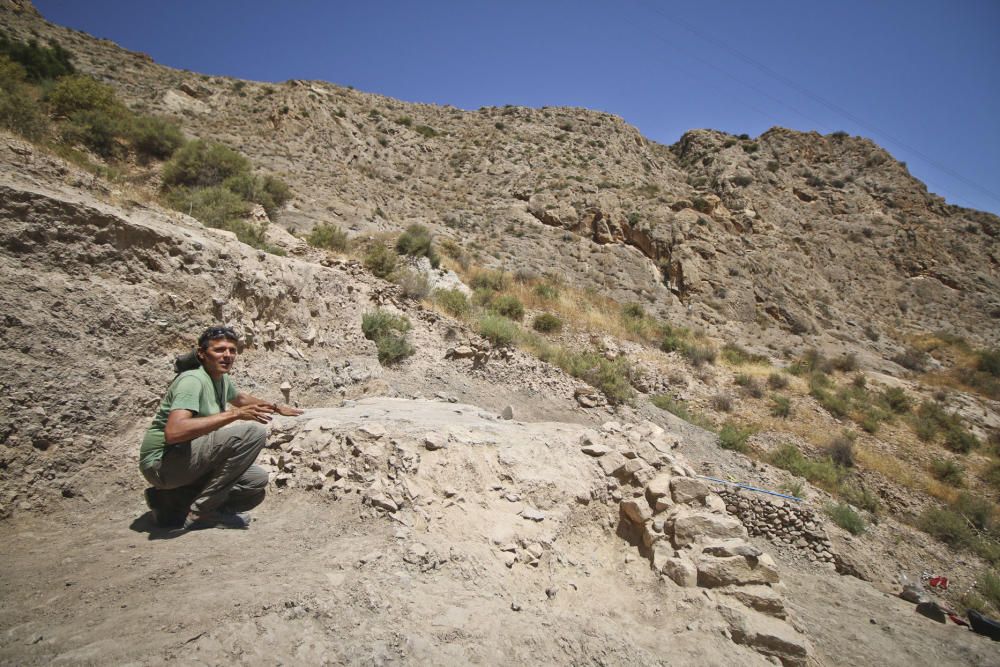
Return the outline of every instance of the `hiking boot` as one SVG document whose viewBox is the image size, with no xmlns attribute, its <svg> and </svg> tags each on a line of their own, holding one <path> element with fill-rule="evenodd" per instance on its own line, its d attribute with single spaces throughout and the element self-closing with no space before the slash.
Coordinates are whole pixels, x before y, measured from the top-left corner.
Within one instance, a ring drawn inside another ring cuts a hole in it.
<svg viewBox="0 0 1000 667">
<path fill-rule="evenodd" d="M 199 515 L 197 519 L 193 519 L 191 513 L 186 517 L 183 523 L 183 530 L 198 530 L 212 528 L 239 529 L 248 529 L 251 519 L 248 513 L 231 513 L 216 510 Z"/>
<path fill-rule="evenodd" d="M 173 528 L 181 527 L 184 523 L 187 513 L 187 507 L 177 507 L 176 503 L 172 502 L 174 499 L 173 494 L 154 487 L 150 487 L 144 490 L 144 499 L 151 512 L 154 521 L 158 527 Z"/>
</svg>

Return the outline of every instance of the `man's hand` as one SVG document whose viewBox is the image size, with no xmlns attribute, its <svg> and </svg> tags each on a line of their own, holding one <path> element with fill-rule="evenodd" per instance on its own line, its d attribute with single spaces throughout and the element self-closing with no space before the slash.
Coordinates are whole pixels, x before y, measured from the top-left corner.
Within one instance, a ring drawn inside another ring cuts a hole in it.
<svg viewBox="0 0 1000 667">
<path fill-rule="evenodd" d="M 237 420 L 255 421 L 262 424 L 268 424 L 272 419 L 271 414 L 275 412 L 275 407 L 269 404 L 261 403 L 254 404 L 235 407 L 230 411 L 235 415 Z"/>
<path fill-rule="evenodd" d="M 284 416 L 298 416 L 303 414 L 305 412 L 301 409 L 295 408 L 291 406 L 287 405 L 277 405 L 276 403 L 274 411 L 278 414 Z"/>
</svg>

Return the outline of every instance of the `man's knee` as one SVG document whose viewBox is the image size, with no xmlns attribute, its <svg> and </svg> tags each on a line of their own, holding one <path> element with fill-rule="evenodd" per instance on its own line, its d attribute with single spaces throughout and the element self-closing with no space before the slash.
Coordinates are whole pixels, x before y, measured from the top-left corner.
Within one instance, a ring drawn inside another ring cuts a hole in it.
<svg viewBox="0 0 1000 667">
<path fill-rule="evenodd" d="M 255 422 L 249 422 L 232 427 L 232 431 L 227 443 L 233 451 L 243 452 L 254 449 L 259 452 L 265 445 L 268 432 L 264 426 Z"/>
<path fill-rule="evenodd" d="M 261 467 L 256 465 L 251 465 L 242 476 L 239 483 L 243 488 L 254 490 L 264 490 L 267 486 L 269 479 L 269 473 Z"/>
</svg>

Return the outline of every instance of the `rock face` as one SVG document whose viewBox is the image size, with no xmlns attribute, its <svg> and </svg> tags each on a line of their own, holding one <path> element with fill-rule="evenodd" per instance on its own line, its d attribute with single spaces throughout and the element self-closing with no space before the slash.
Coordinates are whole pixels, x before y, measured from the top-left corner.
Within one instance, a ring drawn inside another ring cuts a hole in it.
<svg viewBox="0 0 1000 667">
<path fill-rule="evenodd" d="M 738 518 L 752 536 L 763 536 L 780 548 L 799 550 L 812 562 L 829 564 L 841 570 L 842 564 L 813 510 L 798 506 L 792 501 L 782 501 L 774 502 L 761 495 L 728 490 L 721 490 L 719 496 L 725 504 L 726 511 Z"/>
<path fill-rule="evenodd" d="M 781 582 L 777 567 L 772 557 L 745 541 L 748 533 L 740 520 L 725 513 L 724 501 L 693 473 L 682 457 L 674 453 L 661 453 L 654 444 L 659 436 L 657 429 L 634 427 L 625 430 L 627 444 L 619 445 L 621 452 L 612 449 L 616 427 L 605 426 L 604 452 L 592 453 L 600 438 L 594 434 L 583 435 L 583 454 L 596 457 L 600 470 L 622 488 L 619 508 L 621 519 L 649 557 L 654 570 L 681 588 L 702 587 L 718 591 L 744 607 L 720 604 L 719 609 L 729 625 L 733 640 L 788 665 L 805 665 L 811 654 L 811 644 L 786 621 L 787 613 L 781 596 L 772 586 Z"/>
</svg>

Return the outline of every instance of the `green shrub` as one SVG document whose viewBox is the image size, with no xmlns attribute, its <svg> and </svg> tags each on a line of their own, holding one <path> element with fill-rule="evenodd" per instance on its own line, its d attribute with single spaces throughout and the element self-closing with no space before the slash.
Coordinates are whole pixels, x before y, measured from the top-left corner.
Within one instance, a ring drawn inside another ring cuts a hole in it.
<svg viewBox="0 0 1000 667">
<path fill-rule="evenodd" d="M 977 362 L 976 369 L 994 377 L 1000 377 L 1000 348 L 993 348 L 986 350 L 982 350 L 977 353 Z"/>
<path fill-rule="evenodd" d="M 24 71 L 26 79 L 35 82 L 62 77 L 75 72 L 70 53 L 54 41 L 50 41 L 48 47 L 39 46 L 36 40 L 31 40 L 27 43 L 11 40 L 4 34 L 0 32 L 0 57 L 5 57 L 19 64 Z"/>
<path fill-rule="evenodd" d="M 419 125 L 414 127 L 414 131 L 423 136 L 429 138 L 437 137 L 439 133 L 433 128 L 429 126 L 423 125 Z"/>
<path fill-rule="evenodd" d="M 685 348 L 686 344 L 682 337 L 671 331 L 664 334 L 660 344 L 660 349 L 665 352 L 681 351 Z"/>
<path fill-rule="evenodd" d="M 560 331 L 563 324 L 560 318 L 553 314 L 549 313 L 542 313 L 534 318 L 532 324 L 532 328 L 537 331 L 544 333 L 551 333 Z"/>
<path fill-rule="evenodd" d="M 717 353 L 716 349 L 710 345 L 693 344 L 689 345 L 685 345 L 682 351 L 684 355 L 693 366 L 699 367 L 705 363 L 714 363 L 716 359 Z"/>
<path fill-rule="evenodd" d="M 863 411 L 857 421 L 865 432 L 873 434 L 876 433 L 881 423 L 889 419 L 890 415 L 880 409 L 876 406 L 872 405 Z"/>
<path fill-rule="evenodd" d="M 830 362 L 833 369 L 843 372 L 852 372 L 858 369 L 858 362 L 855 353 L 847 353 Z"/>
<path fill-rule="evenodd" d="M 696 425 L 706 430 L 714 430 L 714 425 L 707 418 L 702 415 L 692 412 L 685 401 L 679 399 L 675 399 L 667 394 L 659 394 L 651 397 L 650 401 L 653 405 L 674 415 L 688 422 Z"/>
<path fill-rule="evenodd" d="M 834 463 L 845 468 L 849 468 L 854 466 L 854 452 L 853 448 L 855 438 L 853 434 L 846 432 L 831 440 L 827 447 L 827 454 Z"/>
<path fill-rule="evenodd" d="M 1000 577 L 994 572 L 983 572 L 977 580 L 976 587 L 986 600 L 996 609 L 1000 609 Z"/>
<path fill-rule="evenodd" d="M 752 354 L 740 346 L 732 343 L 727 343 L 722 347 L 721 355 L 724 360 L 733 365 L 758 364 L 764 364 L 768 363 L 767 357 L 757 354 Z"/>
<path fill-rule="evenodd" d="M 727 422 L 722 427 L 719 433 L 719 443 L 722 448 L 735 451 L 745 452 L 749 449 L 746 442 L 749 437 L 753 433 L 752 429 L 742 428 L 735 424 Z"/>
<path fill-rule="evenodd" d="M 184 144 L 184 137 L 178 126 L 167 119 L 153 116 L 139 116 L 134 118 L 128 131 L 130 142 L 140 157 L 154 158 L 163 160 L 168 158 Z"/>
<path fill-rule="evenodd" d="M 127 148 L 122 138 L 130 133 L 129 118 L 123 114 L 97 109 L 75 111 L 69 117 L 68 122 L 62 129 L 62 139 L 71 144 L 81 144 L 102 157 L 108 159 L 122 156 Z"/>
<path fill-rule="evenodd" d="M 787 443 L 774 450 L 768 457 L 769 462 L 794 474 L 803 477 L 828 489 L 835 489 L 845 474 L 845 470 L 828 458 L 817 461 L 806 458 L 794 445 Z"/>
<path fill-rule="evenodd" d="M 241 172 L 228 177 L 224 180 L 223 185 L 247 201 L 259 204 L 264 208 L 270 218 L 275 218 L 279 209 L 291 198 L 291 192 L 289 186 L 278 178 L 271 175 L 260 176 L 245 172 Z"/>
<path fill-rule="evenodd" d="M 965 486 L 965 470 L 962 466 L 955 462 L 947 459 L 934 459 L 931 463 L 931 474 L 937 480 L 953 486 L 960 487 Z"/>
<path fill-rule="evenodd" d="M 768 376 L 767 383 L 768 388 L 777 390 L 787 388 L 789 382 L 786 376 L 781 373 L 772 373 Z"/>
<path fill-rule="evenodd" d="M 69 75 L 59 79 L 48 92 L 45 98 L 52 113 L 58 117 L 68 117 L 75 112 L 82 111 L 101 111 L 111 113 L 120 113 L 124 108 L 116 98 L 114 89 L 86 75 Z"/>
<path fill-rule="evenodd" d="M 458 289 L 439 289 L 434 291 L 434 300 L 448 313 L 456 317 L 463 317 L 469 313 L 471 309 L 471 305 L 465 293 Z"/>
<path fill-rule="evenodd" d="M 582 352 L 570 354 L 564 362 L 564 370 L 602 391 L 610 403 L 619 404 L 631 401 L 634 397 L 635 393 L 631 385 L 632 368 L 622 356 L 614 360 L 607 360 L 603 355 L 592 352 Z"/>
<path fill-rule="evenodd" d="M 805 489 L 803 480 L 794 477 L 793 480 L 784 483 L 780 485 L 779 489 L 786 493 L 796 497 L 802 498 L 801 497 Z"/>
<path fill-rule="evenodd" d="M 795 375 L 814 375 L 818 373 L 828 373 L 832 368 L 830 362 L 824 355 L 814 348 L 810 348 L 799 357 L 789 368 L 789 372 Z"/>
<path fill-rule="evenodd" d="M 772 405 L 770 413 L 773 416 L 785 419 L 791 416 L 791 404 L 789 398 L 776 395 L 772 397 Z"/>
<path fill-rule="evenodd" d="M 645 317 L 645 310 L 641 304 L 632 302 L 624 304 L 621 311 L 623 317 L 633 319 L 641 319 Z"/>
<path fill-rule="evenodd" d="M 250 164 L 246 158 L 223 144 L 201 140 L 194 140 L 182 146 L 164 166 L 162 177 L 166 186 L 178 186 L 203 187 L 219 185 L 231 177 L 249 172 Z"/>
<path fill-rule="evenodd" d="M 400 292 L 404 297 L 416 300 L 421 300 L 427 297 L 430 292 L 430 285 L 428 277 L 425 273 L 408 269 L 397 272 L 393 279 L 400 287 Z"/>
<path fill-rule="evenodd" d="M 315 226 L 306 237 L 306 241 L 313 247 L 344 252 L 349 248 L 349 240 L 347 234 L 336 224 L 323 222 Z"/>
<path fill-rule="evenodd" d="M 923 351 L 913 347 L 907 347 L 904 351 L 897 354 L 892 357 L 892 361 L 909 370 L 919 372 L 923 372 L 926 368 L 929 361 L 929 355 Z"/>
<path fill-rule="evenodd" d="M 235 231 L 238 236 L 244 236 L 239 240 L 255 245 L 263 241 L 263 231 L 252 234 L 248 228 L 236 224 L 242 222 L 249 212 L 249 205 L 234 193 L 223 187 L 192 188 L 175 188 L 167 194 L 167 201 L 175 209 L 196 218 L 207 226 Z"/>
<path fill-rule="evenodd" d="M 29 87 L 25 82 L 26 74 L 22 66 L 6 57 L 0 55 L 0 126 L 35 141 L 41 139 L 47 132 L 48 120 L 34 98 Z"/>
<path fill-rule="evenodd" d="M 519 299 L 512 295 L 501 295 L 493 300 L 490 307 L 497 313 L 512 320 L 519 321 L 523 319 L 524 313 L 524 308 Z"/>
<path fill-rule="evenodd" d="M 418 224 L 412 224 L 407 229 L 398 239 L 396 245 L 397 252 L 404 255 L 419 257 L 427 257 L 434 269 L 440 265 L 440 259 L 433 246 L 433 236 L 425 226 Z"/>
<path fill-rule="evenodd" d="M 954 511 L 936 508 L 928 508 L 923 512 L 918 520 L 918 525 L 920 529 L 941 541 L 952 546 L 968 548 L 975 543 L 976 535 L 963 517 Z"/>
<path fill-rule="evenodd" d="M 414 348 L 405 340 L 405 334 L 410 330 L 410 322 L 405 316 L 397 315 L 382 309 L 363 313 L 361 326 L 363 334 L 366 338 L 375 342 L 380 363 L 389 365 L 413 354 Z"/>
<path fill-rule="evenodd" d="M 535 295 L 544 300 L 549 301 L 556 300 L 559 296 L 559 287 L 547 282 L 537 284 L 534 288 Z"/>
<path fill-rule="evenodd" d="M 987 467 L 983 473 L 983 478 L 986 483 L 995 489 L 1000 490 L 1000 462 L 992 461 Z"/>
<path fill-rule="evenodd" d="M 979 447 L 981 443 L 978 438 L 962 425 L 958 424 L 952 424 L 945 432 L 944 446 L 951 451 L 958 453 L 967 453 Z"/>
<path fill-rule="evenodd" d="M 904 414 L 909 411 L 911 407 L 911 403 L 910 399 L 904 390 L 899 387 L 887 387 L 881 392 L 880 401 L 889 409 L 893 412 L 899 414 Z"/>
<path fill-rule="evenodd" d="M 375 243 L 368 250 L 364 258 L 364 266 L 376 276 L 382 278 L 387 278 L 395 270 L 397 262 L 397 254 L 382 243 Z"/>
<path fill-rule="evenodd" d="M 854 535 L 859 535 L 865 532 L 867 526 L 863 518 L 847 504 L 843 503 L 837 503 L 839 504 L 827 506 L 826 512 L 837 525 Z"/>
<path fill-rule="evenodd" d="M 974 496 L 967 492 L 962 492 L 952 505 L 952 509 L 968 519 L 976 529 L 983 530 L 989 529 L 992 525 L 993 521 L 993 507 L 990 501 L 980 496 Z"/>
<path fill-rule="evenodd" d="M 502 315 L 492 314 L 487 314 L 480 319 L 479 326 L 479 334 L 490 342 L 495 347 L 508 347 L 512 345 L 516 339 L 519 331 L 517 324 Z"/>
<path fill-rule="evenodd" d="M 880 501 L 878 496 L 864 485 L 860 483 L 843 483 L 839 490 L 840 495 L 848 502 L 857 507 L 868 511 L 874 514 L 880 509 Z"/>
<path fill-rule="evenodd" d="M 476 273 L 472 278 L 469 285 L 475 290 L 480 289 L 496 292 L 505 289 L 509 284 L 509 279 L 502 271 L 485 270 Z"/>
</svg>

